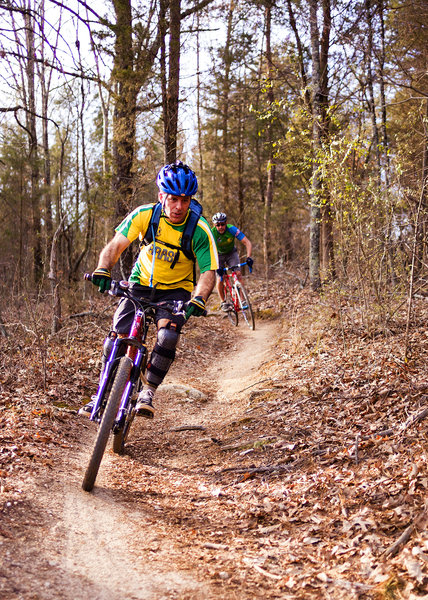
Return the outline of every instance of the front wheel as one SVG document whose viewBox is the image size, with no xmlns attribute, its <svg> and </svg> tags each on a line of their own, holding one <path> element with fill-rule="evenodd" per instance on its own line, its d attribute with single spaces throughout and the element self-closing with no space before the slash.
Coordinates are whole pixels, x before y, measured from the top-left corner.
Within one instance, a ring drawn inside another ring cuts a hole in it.
<svg viewBox="0 0 428 600">
<path fill-rule="evenodd" d="M 233 325 L 236 326 L 238 325 L 238 316 L 237 312 L 235 308 L 235 304 L 232 297 L 227 292 L 226 295 L 225 299 L 227 303 L 229 306 L 227 312 L 226 311 L 227 316 Z"/>
<path fill-rule="evenodd" d="M 251 330 L 255 330 L 255 320 L 250 301 L 247 293 L 245 289 L 241 283 L 237 283 L 236 286 L 237 295 L 241 311 L 243 315 L 245 321 L 248 326 Z"/>
<path fill-rule="evenodd" d="M 82 486 L 83 490 L 90 492 L 93 488 L 107 443 L 120 403 L 125 388 L 128 382 L 133 364 L 132 360 L 128 357 L 124 355 L 120 360 L 115 377 L 107 402 L 99 427 L 94 447 L 83 481 Z"/>
</svg>

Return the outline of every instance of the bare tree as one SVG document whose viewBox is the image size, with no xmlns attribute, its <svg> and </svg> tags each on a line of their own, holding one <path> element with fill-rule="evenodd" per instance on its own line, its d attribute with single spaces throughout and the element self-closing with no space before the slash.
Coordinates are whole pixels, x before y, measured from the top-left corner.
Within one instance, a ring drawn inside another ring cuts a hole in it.
<svg viewBox="0 0 428 600">
<path fill-rule="evenodd" d="M 266 282 L 269 278 L 269 267 L 271 262 L 271 258 L 269 250 L 271 246 L 271 240 L 270 227 L 272 208 L 276 167 L 274 156 L 273 146 L 274 140 L 272 122 L 269 122 L 267 129 L 267 143 L 269 155 L 267 167 L 267 182 L 264 201 L 263 243 L 263 248 Z M 273 75 L 271 39 L 272 11 L 273 2 L 267 0 L 265 8 L 266 48 L 266 59 L 267 67 L 266 71 L 267 87 L 267 95 L 268 105 L 272 108 L 274 104 Z"/>
<path fill-rule="evenodd" d="M 169 68 L 168 79 L 166 87 L 166 97 L 164 103 L 164 132 L 165 154 L 165 163 L 173 163 L 177 157 L 177 136 L 180 74 L 180 49 L 181 11 L 181 0 L 170 0 L 169 5 Z"/>
<path fill-rule="evenodd" d="M 309 258 L 309 271 L 310 283 L 313 290 L 317 290 L 321 286 L 320 271 L 320 238 L 321 204 L 322 184 L 321 173 L 316 159 L 317 155 L 321 153 L 322 145 L 322 131 L 321 127 L 322 121 L 321 86 L 320 45 L 317 9 L 318 11 L 318 0 L 309 0 L 310 16 L 310 26 L 312 69 L 312 118 L 313 122 L 312 135 L 314 162 L 312 174 L 312 178 L 310 212 L 310 235 Z"/>
<path fill-rule="evenodd" d="M 42 59 L 37 65 L 38 75 L 41 87 L 42 121 L 42 139 L 43 155 L 44 159 L 43 164 L 43 186 L 44 208 L 44 216 L 46 232 L 46 248 L 50 247 L 53 232 L 52 211 L 51 176 L 51 160 L 49 138 L 49 123 L 48 106 L 53 70 L 47 67 L 45 57 L 45 44 L 46 38 L 45 31 L 45 21 L 44 0 L 42 0 L 39 11 L 40 15 L 39 27 L 41 32 L 40 52 Z M 60 29 L 62 13 L 60 11 L 60 20 L 56 35 L 56 39 L 54 43 L 56 48 Z"/>
<path fill-rule="evenodd" d="M 323 24 L 320 45 L 320 98 L 322 119 L 321 126 L 321 134 L 323 147 L 328 147 L 330 134 L 329 93 L 328 62 L 330 45 L 331 15 L 330 0 L 322 0 L 322 6 Z M 323 265 L 327 275 L 332 279 L 336 278 L 334 251 L 333 228 L 333 209 L 329 192 L 327 190 L 327 186 L 323 186 L 322 195 L 322 215 Z"/>
</svg>

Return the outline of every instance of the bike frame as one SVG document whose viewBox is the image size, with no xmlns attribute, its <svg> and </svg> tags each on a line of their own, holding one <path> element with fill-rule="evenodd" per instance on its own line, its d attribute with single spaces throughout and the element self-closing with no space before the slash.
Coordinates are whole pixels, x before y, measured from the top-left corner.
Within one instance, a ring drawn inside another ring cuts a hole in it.
<svg viewBox="0 0 428 600">
<path fill-rule="evenodd" d="M 144 373 L 147 362 L 148 349 L 146 341 L 150 327 L 155 321 L 156 309 L 161 308 L 172 314 L 185 316 L 183 309 L 185 304 L 180 301 L 164 301 L 156 303 L 132 295 L 128 282 L 120 282 L 112 281 L 109 294 L 118 297 L 127 298 L 134 304 L 135 310 L 134 318 L 129 333 L 126 337 L 116 337 L 106 362 L 98 389 L 90 419 L 98 424 L 98 430 L 91 456 L 83 479 L 82 488 L 88 492 L 92 490 L 97 476 L 100 465 L 110 434 L 113 433 L 113 451 L 117 454 L 123 454 L 126 440 L 135 414 L 136 394 L 139 390 L 139 384 Z M 85 279 L 92 281 L 91 274 L 86 274 Z"/>
<path fill-rule="evenodd" d="M 248 264 L 246 263 L 241 263 L 239 264 L 223 268 L 222 279 L 226 298 L 230 297 L 233 307 L 227 311 L 227 315 L 232 323 L 236 326 L 238 325 L 238 314 L 241 313 L 250 329 L 254 330 L 255 326 L 255 321 L 254 316 L 249 298 L 244 286 L 239 280 L 235 269 Z M 250 273 L 253 270 L 249 267 Z"/>
<path fill-rule="evenodd" d="M 235 269 L 239 268 L 243 266 L 248 266 L 246 262 L 237 264 L 229 267 L 224 267 L 223 282 L 227 289 L 231 298 L 236 312 L 240 312 L 241 308 L 236 290 L 236 285 L 237 283 L 241 285 L 237 276 Z M 250 274 L 252 270 L 249 266 Z"/>
<path fill-rule="evenodd" d="M 134 390 L 145 364 L 148 352 L 147 337 L 150 325 L 154 323 L 155 314 L 154 307 L 158 304 L 145 301 L 140 302 L 148 304 L 146 308 L 137 307 L 139 301 L 127 293 L 126 282 L 113 282 L 112 287 L 108 294 L 115 296 L 126 297 L 135 303 L 136 307 L 135 315 L 127 337 L 116 337 L 105 366 L 97 392 L 90 420 L 99 423 L 102 417 L 102 413 L 106 400 L 108 384 L 112 379 L 116 365 L 121 356 L 127 355 L 133 363 L 129 381 L 123 393 L 116 418 L 113 426 L 113 430 L 121 424 L 127 413 L 129 401 L 133 394 Z M 178 315 L 183 303 L 179 301 L 173 301 L 174 313 Z M 125 346 L 126 352 L 119 352 Z"/>
<path fill-rule="evenodd" d="M 234 306 L 235 311 L 238 312 L 241 310 L 236 292 L 235 284 L 239 281 L 235 271 L 230 272 L 232 273 L 225 272 L 223 283 L 226 287 Z"/>
<path fill-rule="evenodd" d="M 133 365 L 129 382 L 124 391 L 116 418 L 116 422 L 120 420 L 126 410 L 129 399 L 138 380 L 147 350 L 146 340 L 149 327 L 152 320 L 146 318 L 145 312 L 138 308 L 134 317 L 129 336 L 124 338 L 118 337 L 116 338 L 105 366 L 90 419 L 99 423 L 109 381 L 110 381 L 118 359 L 125 354 L 119 350 L 126 346 L 126 355 L 132 359 Z"/>
</svg>

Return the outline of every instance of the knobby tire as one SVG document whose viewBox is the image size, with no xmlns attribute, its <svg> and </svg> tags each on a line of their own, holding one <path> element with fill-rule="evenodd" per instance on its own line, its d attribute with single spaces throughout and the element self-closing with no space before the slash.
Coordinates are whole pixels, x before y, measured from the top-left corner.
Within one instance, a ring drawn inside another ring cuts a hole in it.
<svg viewBox="0 0 428 600">
<path fill-rule="evenodd" d="M 243 316 L 246 323 L 251 330 L 255 330 L 255 320 L 253 312 L 249 298 L 247 293 L 243 285 L 240 283 L 236 285 L 237 291 L 238 299 Z M 247 308 L 242 308 L 245 306 Z"/>
<path fill-rule="evenodd" d="M 123 392 L 128 381 L 133 363 L 129 357 L 125 356 L 120 360 L 115 377 L 99 427 L 94 447 L 83 481 L 82 486 L 83 490 L 89 492 L 93 489 L 100 465 L 107 443 L 120 403 Z"/>
</svg>

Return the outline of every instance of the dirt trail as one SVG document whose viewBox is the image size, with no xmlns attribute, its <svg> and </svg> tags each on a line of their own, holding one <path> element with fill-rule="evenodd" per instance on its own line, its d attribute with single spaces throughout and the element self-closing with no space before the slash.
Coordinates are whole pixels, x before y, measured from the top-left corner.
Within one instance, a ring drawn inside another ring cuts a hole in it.
<svg viewBox="0 0 428 600">
<path fill-rule="evenodd" d="M 254 331 L 245 330 L 241 327 L 239 331 L 240 341 L 238 348 L 235 350 L 230 360 L 227 356 L 222 362 L 218 369 L 218 381 L 219 389 L 218 396 L 230 395 L 238 393 L 246 387 L 257 381 L 258 377 L 257 373 L 261 365 L 269 359 L 275 340 L 275 327 L 270 322 L 260 322 Z"/>
<path fill-rule="evenodd" d="M 97 600 L 136 600 L 242 598 L 247 596 L 225 591 L 226 582 L 222 582 L 222 589 L 201 571 L 201 556 L 189 548 L 183 556 L 183 547 L 189 546 L 183 539 L 179 524 L 189 518 L 189 502 L 186 494 L 192 489 L 190 511 L 196 524 L 198 520 L 198 503 L 205 493 L 212 494 L 212 484 L 204 475 L 204 463 L 220 451 L 211 441 L 209 448 L 201 432 L 171 433 L 171 428 L 180 423 L 202 423 L 209 437 L 222 422 L 231 418 L 242 410 L 238 393 L 259 380 L 258 369 L 267 358 L 275 342 L 275 325 L 261 321 L 253 332 L 241 325 L 236 331 L 224 322 L 225 335 L 236 340 L 232 349 L 219 351 L 213 366 L 195 380 L 194 386 L 205 391 L 217 388 L 216 392 L 209 391 L 207 400 L 202 403 L 163 397 L 159 389 L 159 410 L 155 421 L 136 420 L 130 439 L 130 453 L 120 458 L 108 451 L 104 457 L 94 491 L 90 494 L 83 492 L 80 487 L 95 429 L 92 423 L 82 422 L 82 440 L 74 448 L 64 451 L 64 463 L 52 471 L 52 480 L 39 483 L 44 493 L 34 494 L 34 501 L 40 508 L 40 520 L 45 522 L 30 542 L 27 536 L 21 560 L 14 564 L 21 584 L 4 599 L 73 600 L 91 597 Z M 182 381 L 187 373 L 180 370 L 179 361 L 166 382 Z M 200 523 L 204 523 L 204 513 L 200 514 Z"/>
</svg>

